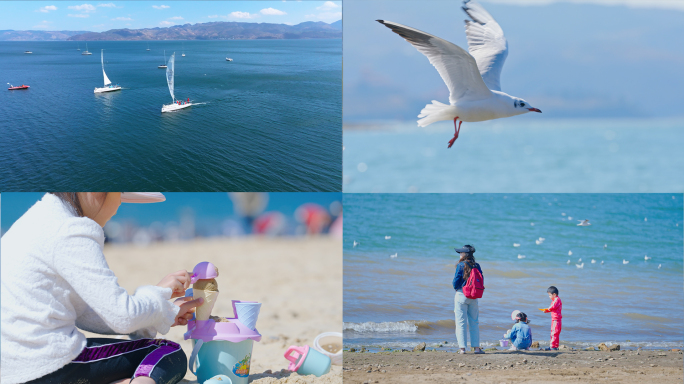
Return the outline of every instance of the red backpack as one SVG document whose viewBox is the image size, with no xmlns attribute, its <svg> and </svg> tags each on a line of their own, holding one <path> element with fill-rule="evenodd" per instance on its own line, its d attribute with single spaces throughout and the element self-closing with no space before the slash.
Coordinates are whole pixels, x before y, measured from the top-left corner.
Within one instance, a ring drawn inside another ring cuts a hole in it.
<svg viewBox="0 0 684 384">
<path fill-rule="evenodd" d="M 470 274 L 468 279 L 466 283 L 462 286 L 462 291 L 466 298 L 473 299 L 478 299 L 482 297 L 485 288 L 484 285 L 484 279 L 480 271 L 476 268 L 471 268 Z"/>
</svg>

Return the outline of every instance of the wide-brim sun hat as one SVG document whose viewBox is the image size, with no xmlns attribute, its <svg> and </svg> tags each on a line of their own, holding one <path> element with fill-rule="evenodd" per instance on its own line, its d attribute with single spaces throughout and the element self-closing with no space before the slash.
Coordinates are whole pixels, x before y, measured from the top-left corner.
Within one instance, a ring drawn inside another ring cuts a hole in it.
<svg viewBox="0 0 684 384">
<path fill-rule="evenodd" d="M 165 196 L 159 192 L 121 192 L 121 203 L 151 203 L 162 202 L 166 200 Z"/>
<path fill-rule="evenodd" d="M 511 315 L 511 319 L 514 321 L 516 320 L 517 316 L 521 311 L 517 310 L 514 310 Z"/>
</svg>

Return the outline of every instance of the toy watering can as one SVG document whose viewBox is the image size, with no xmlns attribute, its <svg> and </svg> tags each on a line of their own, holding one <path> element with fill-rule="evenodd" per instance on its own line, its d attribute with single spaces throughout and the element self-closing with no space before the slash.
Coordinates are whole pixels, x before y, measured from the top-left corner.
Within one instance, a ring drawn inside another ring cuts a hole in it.
<svg viewBox="0 0 684 384">
<path fill-rule="evenodd" d="M 327 356 L 310 347 L 308 345 L 303 347 L 293 346 L 289 347 L 284 356 L 290 362 L 288 370 L 296 372 L 301 375 L 308 375 L 312 374 L 319 377 L 329 372 L 331 367 L 331 359 Z"/>
<path fill-rule="evenodd" d="M 213 319 L 205 320 L 189 320 L 188 325 L 188 331 L 183 338 L 192 340 L 193 348 L 188 363 L 189 370 L 197 376 L 198 382 L 202 383 L 218 375 L 225 375 L 229 377 L 233 384 L 247 384 L 249 375 L 253 341 L 261 341 L 261 336 L 255 327 L 261 304 L 254 302 L 245 302 L 235 300 L 231 301 L 236 318 L 223 318 L 218 322 Z M 195 371 L 195 362 L 197 367 Z"/>
</svg>

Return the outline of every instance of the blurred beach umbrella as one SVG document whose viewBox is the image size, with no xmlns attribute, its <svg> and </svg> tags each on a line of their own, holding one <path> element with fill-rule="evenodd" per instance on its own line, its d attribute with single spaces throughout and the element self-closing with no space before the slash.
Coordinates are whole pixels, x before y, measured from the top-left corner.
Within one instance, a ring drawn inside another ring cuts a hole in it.
<svg viewBox="0 0 684 384">
<path fill-rule="evenodd" d="M 252 233 L 266 235 L 275 236 L 283 234 L 286 227 L 286 216 L 280 212 L 272 211 L 274 212 L 267 212 L 257 217 L 254 221 L 252 227 Z"/>
<path fill-rule="evenodd" d="M 228 192 L 229 197 L 233 203 L 235 211 L 243 218 L 247 232 L 252 228 L 254 219 L 265 210 L 269 200 L 268 193 L 248 192 Z"/>
<path fill-rule="evenodd" d="M 298 222 L 305 225 L 307 234 L 321 234 L 327 227 L 330 224 L 331 218 L 326 209 L 319 205 L 314 203 L 307 203 L 298 207 L 295 212 L 295 217 Z"/>
</svg>

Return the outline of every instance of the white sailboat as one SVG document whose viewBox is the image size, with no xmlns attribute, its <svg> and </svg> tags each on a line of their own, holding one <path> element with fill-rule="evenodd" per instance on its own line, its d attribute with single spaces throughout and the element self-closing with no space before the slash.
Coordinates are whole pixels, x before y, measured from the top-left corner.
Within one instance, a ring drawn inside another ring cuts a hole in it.
<svg viewBox="0 0 684 384">
<path fill-rule="evenodd" d="M 185 57 L 184 48 L 184 42 L 183 45 L 182 57 Z"/>
<path fill-rule="evenodd" d="M 97 88 L 94 89 L 94 93 L 100 93 L 121 90 L 121 88 L 118 84 L 114 85 L 111 82 L 107 76 L 104 70 L 103 53 L 103 48 L 101 51 L 101 58 L 102 68 L 104 80 L 104 87 L 100 88 L 95 87 Z"/>
<path fill-rule="evenodd" d="M 161 65 L 158 66 L 158 68 L 167 68 L 165 56 L 165 49 L 164 52 L 164 61 L 165 63 Z"/>
<path fill-rule="evenodd" d="M 80 44 L 78 44 L 77 50 L 80 51 L 81 51 L 80 48 Z"/>
<path fill-rule="evenodd" d="M 150 51 L 149 44 L 150 43 L 147 43 L 147 47 L 146 51 Z"/>
<path fill-rule="evenodd" d="M 175 55 L 175 51 L 170 58 L 168 63 L 168 67 L 166 71 L 167 82 L 171 96 L 172 96 L 173 103 L 168 105 L 163 105 L 162 112 L 172 112 L 189 107 L 194 104 L 188 100 L 187 102 L 183 101 L 178 101 L 175 99 L 174 88 L 174 73 Z"/>
<path fill-rule="evenodd" d="M 87 44 L 86 42 L 86 50 L 82 52 L 82 55 L 92 55 L 92 53 L 88 51 Z"/>
</svg>

